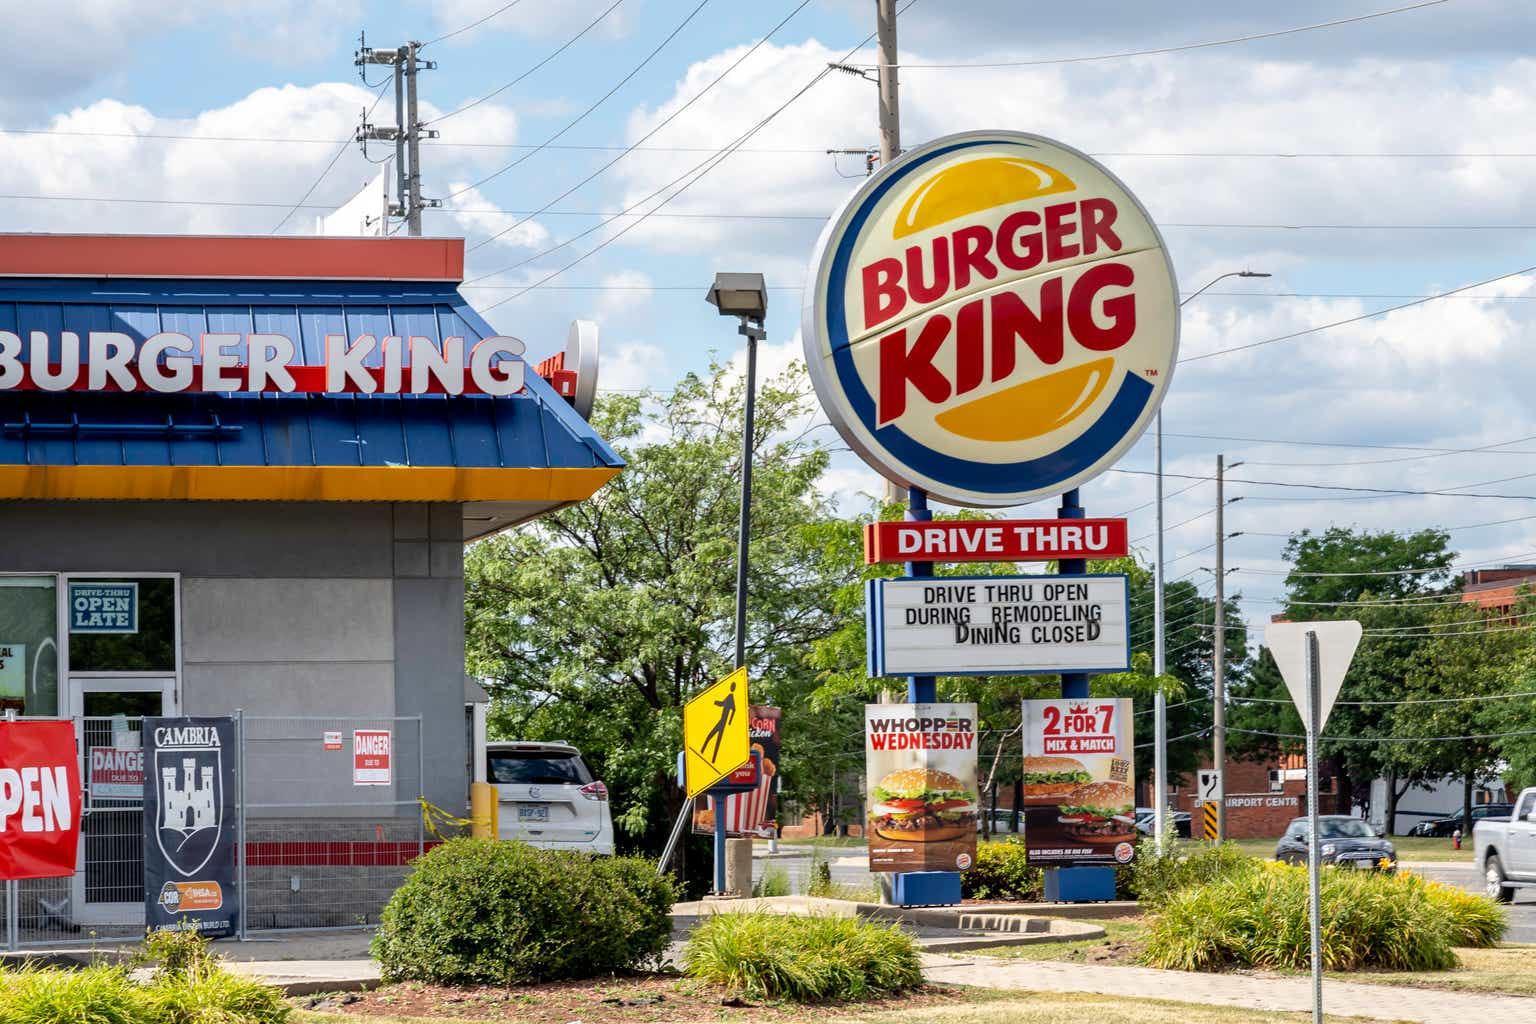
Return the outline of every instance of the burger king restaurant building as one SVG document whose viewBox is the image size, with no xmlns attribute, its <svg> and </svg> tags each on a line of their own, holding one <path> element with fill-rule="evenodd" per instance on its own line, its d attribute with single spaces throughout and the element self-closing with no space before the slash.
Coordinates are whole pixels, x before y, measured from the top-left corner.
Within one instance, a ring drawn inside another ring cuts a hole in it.
<svg viewBox="0 0 1536 1024">
<path fill-rule="evenodd" d="M 525 364 L 523 342 L 498 334 L 459 294 L 462 240 L 8 235 L 0 240 L 0 708 L 26 716 L 81 717 L 87 746 L 130 747 L 139 716 L 242 714 L 267 721 L 265 746 L 253 720 L 245 794 L 254 815 L 308 824 L 305 838 L 328 838 L 319 822 L 354 823 L 370 840 L 416 837 L 416 796 L 461 814 L 472 770 L 464 669 L 464 543 L 588 497 L 621 469 L 622 461 L 558 392 Z M 389 784 L 355 786 L 351 750 L 330 735 L 366 720 L 392 732 L 394 754 Z M 131 904 L 127 879 L 114 894 L 97 868 L 94 901 L 76 884 L 62 912 L 72 922 L 90 924 L 89 904 Z M 91 875 L 91 825 L 130 805 L 89 794 L 81 874 Z M 108 779 L 83 770 L 87 789 Z"/>
</svg>

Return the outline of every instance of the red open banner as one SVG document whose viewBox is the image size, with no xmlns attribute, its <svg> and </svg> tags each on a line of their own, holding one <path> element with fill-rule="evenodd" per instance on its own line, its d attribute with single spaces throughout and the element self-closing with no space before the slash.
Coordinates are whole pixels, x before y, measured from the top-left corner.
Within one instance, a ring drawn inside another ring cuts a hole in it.
<svg viewBox="0 0 1536 1024">
<path fill-rule="evenodd" d="M 0 880 L 69 876 L 75 872 L 81 810 L 81 787 L 73 723 L 66 721 L 0 722 Z"/>
</svg>

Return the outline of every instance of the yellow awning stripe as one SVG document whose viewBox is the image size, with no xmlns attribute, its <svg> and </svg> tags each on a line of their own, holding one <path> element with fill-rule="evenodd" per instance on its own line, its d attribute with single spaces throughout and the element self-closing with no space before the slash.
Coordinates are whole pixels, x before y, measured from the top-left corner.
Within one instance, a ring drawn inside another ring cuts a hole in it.
<svg viewBox="0 0 1536 1024">
<path fill-rule="evenodd" d="M 619 472 L 619 468 L 347 467 L 49 465 L 45 466 L 0 466 L 0 499 L 243 500 L 298 501 L 394 501 L 417 502 L 512 501 L 557 502 L 578 501 L 589 497 Z"/>
</svg>

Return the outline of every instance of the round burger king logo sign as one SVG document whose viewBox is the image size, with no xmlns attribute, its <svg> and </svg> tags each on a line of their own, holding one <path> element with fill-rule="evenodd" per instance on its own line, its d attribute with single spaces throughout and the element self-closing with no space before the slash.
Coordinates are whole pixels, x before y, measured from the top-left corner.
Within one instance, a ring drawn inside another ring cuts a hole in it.
<svg viewBox="0 0 1536 1024">
<path fill-rule="evenodd" d="M 819 398 L 845 440 L 884 476 L 949 502 L 977 506 L 1012 506 L 1076 487 L 1111 466 L 1147 428 L 1167 388 L 1177 353 L 1178 305 L 1173 270 L 1161 237 L 1138 201 L 1106 168 L 1072 148 L 1029 134 L 987 131 L 948 136 L 909 152 L 866 181 L 829 223 L 818 245 L 803 313 L 804 350 Z"/>
</svg>

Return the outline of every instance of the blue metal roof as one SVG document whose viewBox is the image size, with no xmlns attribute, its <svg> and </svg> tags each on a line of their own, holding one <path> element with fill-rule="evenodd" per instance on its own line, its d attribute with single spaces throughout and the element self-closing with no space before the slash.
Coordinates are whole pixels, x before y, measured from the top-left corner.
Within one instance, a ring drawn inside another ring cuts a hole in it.
<svg viewBox="0 0 1536 1024">
<path fill-rule="evenodd" d="M 617 455 L 530 366 L 524 391 L 514 396 L 122 393 L 0 391 L 0 466 L 162 466 L 596 468 L 623 466 Z M 0 329 L 17 333 L 29 358 L 32 331 L 46 332 L 57 361 L 60 332 L 118 331 L 140 343 L 160 331 L 175 331 L 195 338 L 209 332 L 282 334 L 295 340 L 297 364 L 322 365 L 325 334 L 422 336 L 439 345 L 446 336 L 464 336 L 466 354 L 476 341 L 497 334 L 449 283 L 0 278 Z M 369 364 L 382 365 L 377 350 Z"/>
</svg>

